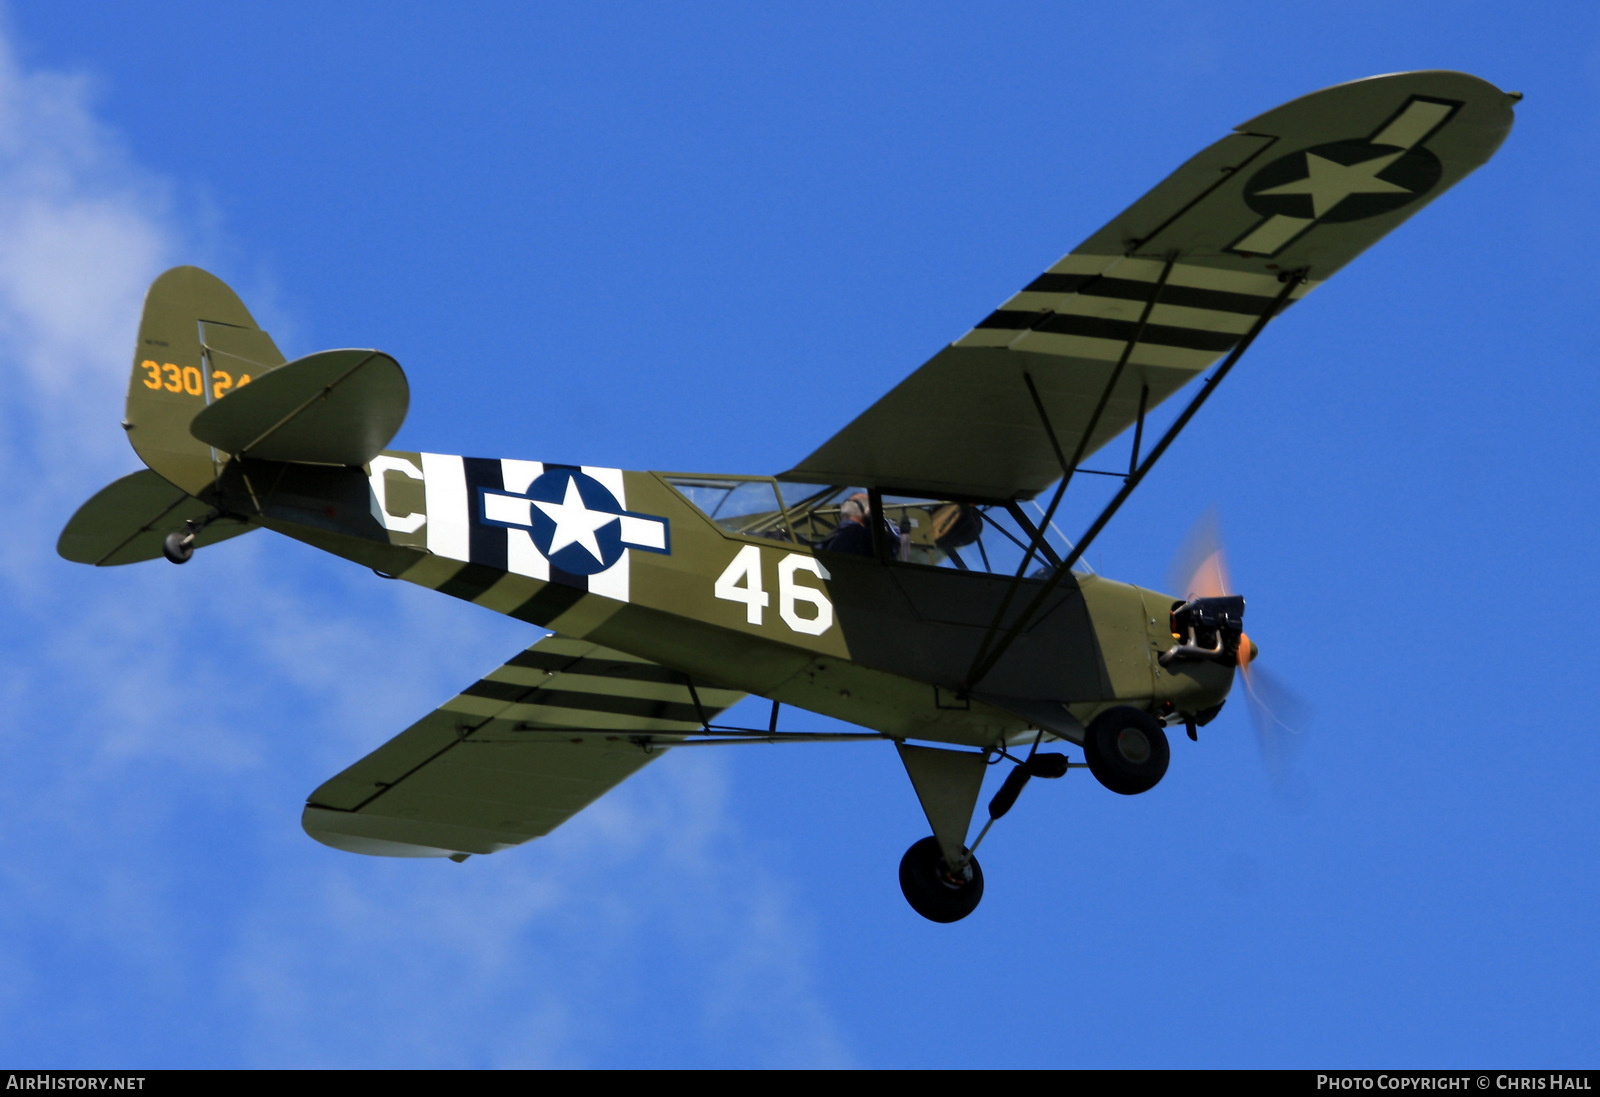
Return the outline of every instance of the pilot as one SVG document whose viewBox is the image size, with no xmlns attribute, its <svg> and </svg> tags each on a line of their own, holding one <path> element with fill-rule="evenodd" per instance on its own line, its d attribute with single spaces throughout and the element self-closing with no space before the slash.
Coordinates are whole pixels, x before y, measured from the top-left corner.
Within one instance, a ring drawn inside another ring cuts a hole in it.
<svg viewBox="0 0 1600 1097">
<path fill-rule="evenodd" d="M 852 554 L 870 557 L 875 555 L 871 530 L 867 524 L 870 513 L 870 502 L 867 493 L 861 491 L 851 496 L 840 505 L 840 522 L 836 530 L 818 546 L 827 551 Z"/>
</svg>

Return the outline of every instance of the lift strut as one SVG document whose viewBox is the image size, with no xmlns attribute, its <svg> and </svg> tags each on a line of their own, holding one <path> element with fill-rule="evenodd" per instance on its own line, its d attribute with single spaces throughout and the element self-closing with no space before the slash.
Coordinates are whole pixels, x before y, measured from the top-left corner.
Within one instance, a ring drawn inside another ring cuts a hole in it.
<svg viewBox="0 0 1600 1097">
<path fill-rule="evenodd" d="M 1169 255 L 1144 305 L 1140 318 L 1108 378 L 1097 404 L 1089 418 L 1070 461 L 1065 457 L 1031 374 L 1024 372 L 1023 378 L 1063 474 L 1050 503 L 1039 523 L 1037 537 L 1027 550 L 1003 597 L 979 647 L 965 684 L 969 689 L 983 674 L 973 675 L 981 663 L 985 674 L 993 659 L 986 660 L 991 644 L 1034 557 L 1035 548 L 1043 543 L 1045 534 L 1067 489 L 1085 454 L 1133 351 L 1141 340 L 1154 309 L 1159 302 L 1177 258 L 1175 252 Z"/>
<path fill-rule="evenodd" d="M 1109 521 L 1266 326 L 1282 309 L 1295 289 L 1305 281 L 1306 271 L 1280 273 L 1283 288 L 1152 449 L 1148 455 L 1129 476 L 1117 494 L 1106 506 L 992 649 L 982 645 L 963 686 L 969 690 L 988 674 L 1062 581 L 1070 574 L 1070 570 Z M 1011 600 L 1009 591 L 995 620 L 997 626 Z M 1020 572 L 1012 587 L 1020 585 Z"/>
</svg>

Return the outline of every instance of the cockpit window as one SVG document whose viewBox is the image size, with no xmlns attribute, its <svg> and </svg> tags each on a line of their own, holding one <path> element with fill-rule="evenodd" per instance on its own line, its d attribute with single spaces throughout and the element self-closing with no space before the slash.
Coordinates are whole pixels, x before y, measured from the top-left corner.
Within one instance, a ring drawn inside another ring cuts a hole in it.
<svg viewBox="0 0 1600 1097">
<path fill-rule="evenodd" d="M 975 503 L 891 494 L 876 497 L 877 515 L 870 492 L 859 486 L 777 482 L 768 478 L 668 474 L 662 478 L 711 520 L 730 534 L 795 542 L 827 552 L 875 556 L 880 549 L 892 562 L 998 574 L 1016 574 L 1045 516 L 1038 502 Z M 1072 546 L 1052 522 L 1025 568 L 1030 576 L 1048 574 L 1069 554 Z M 1092 573 L 1087 563 L 1079 559 L 1072 570 L 1086 574 Z"/>
<path fill-rule="evenodd" d="M 710 519 L 728 532 L 745 536 L 790 540 L 789 527 L 773 480 L 752 478 L 668 475 L 663 478 Z"/>
<path fill-rule="evenodd" d="M 882 496 L 884 519 L 897 535 L 891 557 L 902 562 L 999 574 L 1016 574 L 1035 539 L 1045 513 L 1036 502 L 972 503 L 894 495 Z M 1034 549 L 1026 569 L 1028 575 L 1047 575 L 1070 554 L 1070 544 L 1053 522 L 1044 531 L 1043 543 Z M 1074 563 L 1074 571 L 1090 574 L 1089 566 L 1081 560 Z"/>
<path fill-rule="evenodd" d="M 873 514 L 868 492 L 859 487 L 781 482 L 779 487 L 796 540 L 823 550 L 872 556 L 871 539 L 877 538 L 888 558 L 897 562 L 998 574 L 1015 574 L 1033 543 L 1045 513 L 1037 502 L 975 503 L 887 494 L 877 499 L 878 514 Z M 1070 554 L 1070 544 L 1053 522 L 1044 532 L 1043 544 L 1034 550 L 1026 568 L 1028 575 L 1048 574 Z M 1087 574 L 1092 570 L 1081 560 L 1074 563 L 1074 571 Z"/>
<path fill-rule="evenodd" d="M 866 496 L 864 489 L 858 487 L 808 484 L 784 482 L 780 484 L 781 495 L 789 515 L 790 527 L 798 540 L 807 545 L 826 548 L 837 539 L 841 525 L 851 516 L 845 512 L 856 509 L 845 505 L 853 498 Z"/>
</svg>

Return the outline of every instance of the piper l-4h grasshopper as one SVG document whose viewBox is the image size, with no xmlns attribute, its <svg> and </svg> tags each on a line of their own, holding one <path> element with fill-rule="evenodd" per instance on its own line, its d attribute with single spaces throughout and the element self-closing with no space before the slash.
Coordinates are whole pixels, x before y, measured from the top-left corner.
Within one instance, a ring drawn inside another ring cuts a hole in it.
<svg viewBox="0 0 1600 1097">
<path fill-rule="evenodd" d="M 227 285 L 193 266 L 161 274 L 144 302 L 123 427 L 147 469 L 114 482 L 79 509 L 59 539 L 61 556 L 97 566 L 190 557 L 195 550 L 263 526 L 373 569 L 521 619 L 550 633 L 313 792 L 302 814 L 305 831 L 328 846 L 364 854 L 454 858 L 497 852 L 547 833 L 662 752 L 690 745 L 869 738 L 895 744 L 934 832 L 905 853 L 899 879 L 911 907 L 934 921 L 956 921 L 976 908 L 984 878 L 967 840 L 987 763 L 1015 763 L 989 806 L 989 824 L 1004 815 L 1028 781 L 1084 765 L 1110 791 L 1133 795 L 1154 787 L 1168 768 L 1167 726 L 1194 730 L 1214 717 L 1257 648 L 1242 631 L 1244 599 L 1203 578 L 1173 594 L 1101 579 L 1080 563 L 1087 548 L 1272 318 L 1493 155 L 1509 131 L 1518 96 L 1458 72 L 1416 72 L 1361 80 L 1305 96 L 1251 120 L 1201 152 L 793 467 L 777 477 L 675 474 L 386 450 L 408 411 L 408 383 L 395 360 L 375 350 L 330 350 L 288 362 Z M 1120 489 L 1074 544 L 1057 533 L 1056 510 L 1084 460 L 1127 432 L 1131 452 Z M 865 730 L 847 735 L 779 731 L 780 704 L 835 717 Z M 1212 369 L 1154 444 L 1146 437 L 1146 414 Z M 773 702 L 768 727 L 719 724 L 723 711 L 752 693 Z M 1082 747 L 1083 763 L 1038 747 L 1063 742 Z"/>
</svg>

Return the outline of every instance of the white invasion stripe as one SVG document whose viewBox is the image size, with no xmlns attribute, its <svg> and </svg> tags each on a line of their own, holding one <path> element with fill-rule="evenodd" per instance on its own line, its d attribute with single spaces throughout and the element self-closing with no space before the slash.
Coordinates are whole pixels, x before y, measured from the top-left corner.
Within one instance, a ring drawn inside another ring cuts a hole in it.
<svg viewBox="0 0 1600 1097">
<path fill-rule="evenodd" d="M 548 582 L 550 573 L 548 560 L 537 550 L 527 529 L 507 529 L 507 568 L 512 573 Z M 543 462 L 508 459 L 502 459 L 502 482 L 507 491 L 525 493 L 533 481 L 544 473 Z M 514 517 L 496 519 L 526 526 L 531 525 L 531 500 L 518 500 L 519 506 Z M 490 516 L 488 510 L 489 500 L 496 498 L 486 494 L 486 516 Z"/>
<path fill-rule="evenodd" d="M 1168 285 L 1233 293 L 1275 299 L 1282 287 L 1274 275 L 1260 274 L 1192 263 L 1176 263 L 1168 277 Z M 1124 258 L 1112 268 L 1099 269 L 1105 257 L 1087 256 L 1094 261 L 1095 270 L 1066 270 L 1065 260 L 1046 273 L 1083 274 L 1103 274 L 1107 277 L 1153 283 L 1158 280 L 1165 265 L 1163 261 L 1138 257 Z M 1067 299 L 1077 295 L 1023 290 L 1000 307 L 1013 309 L 1055 307 L 1047 302 Z M 1292 297 L 1299 300 L 1320 282 L 1311 280 L 1298 286 Z M 1044 305 L 1023 305 L 1019 301 L 1045 300 Z"/>
<path fill-rule="evenodd" d="M 559 691 L 585 693 L 597 696 L 630 698 L 638 700 L 656 700 L 689 704 L 692 700 L 683 682 L 645 682 L 624 680 L 598 675 L 588 675 L 565 672 L 546 677 L 539 671 L 516 667 L 503 667 L 485 677 L 489 680 Z M 709 709 L 725 709 L 742 698 L 744 694 L 728 691 L 698 688 L 702 704 Z M 511 671 L 520 672 L 514 676 L 507 675 Z"/>
<path fill-rule="evenodd" d="M 529 527 L 531 523 L 531 500 L 524 497 L 514 497 L 485 491 L 483 495 L 483 515 L 487 520 Z"/>
<path fill-rule="evenodd" d="M 1402 113 L 1371 139 L 1372 143 L 1409 149 L 1426 136 L 1437 126 L 1448 117 L 1454 108 L 1448 104 L 1413 100 Z"/>
<path fill-rule="evenodd" d="M 501 459 L 503 484 L 506 490 L 518 494 L 524 494 L 533 481 L 543 474 L 544 469 L 542 462 L 507 459 Z"/>
<path fill-rule="evenodd" d="M 1269 218 L 1244 238 L 1232 245 L 1231 250 L 1266 255 L 1273 254 L 1314 223 L 1314 219 L 1295 217 L 1283 214 L 1276 214 Z"/>
<path fill-rule="evenodd" d="M 1007 304 L 1006 308 L 1028 312 L 1053 311 L 1059 314 L 1089 316 L 1138 322 L 1146 305 L 1140 301 L 1083 295 L 1059 295 L 1024 291 Z M 1252 326 L 1258 317 L 1245 314 L 1184 306 L 1158 304 L 1149 318 L 1152 324 L 1186 328 L 1194 330 L 1243 334 Z"/>
<path fill-rule="evenodd" d="M 1126 261 L 1123 255 L 1103 255 L 1073 252 L 1069 254 L 1048 269 L 1046 273 L 1069 274 L 1092 274 L 1108 272 L 1110 268 Z M 1137 277 L 1132 275 L 1125 275 L 1119 271 L 1118 276 Z"/>
<path fill-rule="evenodd" d="M 555 680 L 555 676 L 542 669 L 507 664 L 484 676 L 488 680 L 526 686 L 544 686 Z"/>
<path fill-rule="evenodd" d="M 1230 334 L 1245 334 L 1257 321 L 1259 317 L 1236 313 L 1184 306 L 1158 304 L 1152 311 L 1150 319 L 1151 324 Z"/>
<path fill-rule="evenodd" d="M 470 556 L 469 513 L 463 460 L 460 456 L 423 453 L 421 457 L 424 472 L 427 519 L 427 547 L 430 553 L 450 559 L 468 561 Z"/>
<path fill-rule="evenodd" d="M 608 569 L 588 576 L 587 584 L 588 592 L 623 601 L 630 600 L 630 553 L 625 550 L 620 559 Z M 624 473 L 620 469 L 582 466 L 580 471 L 601 483 L 614 496 L 621 507 L 626 508 Z"/>
<path fill-rule="evenodd" d="M 649 662 L 632 656 L 625 656 L 607 649 L 603 649 L 593 643 L 550 633 L 526 650 L 531 651 L 537 650 L 542 653 L 562 655 L 580 658 L 602 653 L 602 657 L 628 661 Z"/>
<path fill-rule="evenodd" d="M 597 645 L 587 641 L 576 640 L 571 638 L 550 634 L 538 642 L 530 651 L 536 648 L 542 653 L 549 653 L 586 658 L 592 657 L 604 659 L 609 662 L 632 663 L 649 666 L 657 666 L 653 661 Z"/>
<path fill-rule="evenodd" d="M 1268 297 L 1275 297 L 1282 288 L 1275 276 L 1178 261 L 1168 277 L 1169 284 Z M 1153 283 L 1158 280 L 1166 264 L 1163 260 L 1139 256 L 1113 256 L 1072 253 L 1052 266 L 1046 273 L 1057 274 L 1104 275 L 1108 277 Z"/>
<path fill-rule="evenodd" d="M 633 716 L 623 713 L 516 702 L 508 703 L 492 699 L 462 694 L 445 703 L 441 710 L 502 719 L 522 721 L 555 728 L 566 727 L 597 729 L 695 731 L 699 726 L 697 722 Z"/>
<path fill-rule="evenodd" d="M 1008 348 L 1018 334 L 1014 329 L 974 328 L 954 342 L 951 346 L 963 348 L 987 347 L 992 348 Z M 1088 357 L 1098 357 L 1098 355 L 1088 355 Z"/>
<path fill-rule="evenodd" d="M 1010 349 L 1114 362 L 1120 358 L 1127 346 L 1126 341 L 1055 333 L 1028 331 L 1012 341 Z M 1197 371 L 1208 367 L 1222 355 L 1221 351 L 1200 350 L 1140 342 L 1129 356 L 1129 364 L 1161 366 Z"/>
<path fill-rule="evenodd" d="M 625 549 L 622 557 L 608 569 L 588 576 L 588 591 L 593 594 L 597 594 L 624 602 L 629 600 L 630 588 L 630 563 L 629 554 Z"/>
<path fill-rule="evenodd" d="M 1191 264 L 1175 264 L 1168 284 L 1193 288 L 1219 290 L 1276 299 L 1283 287 L 1275 275 L 1262 275 Z M 1299 299 L 1320 283 L 1314 279 L 1300 284 L 1291 295 L 1291 299 Z M 1152 281 L 1160 275 L 1151 276 Z M 1160 267 L 1152 261 L 1153 266 Z"/>
<path fill-rule="evenodd" d="M 624 515 L 620 517 L 620 532 L 622 542 L 627 545 L 660 550 L 666 550 L 666 524 L 660 520 Z"/>
<path fill-rule="evenodd" d="M 975 329 L 956 342 L 957 347 L 996 347 L 1073 358 L 1112 362 L 1120 358 L 1127 345 L 1125 341 L 1047 332 Z M 1132 364 L 1170 367 L 1193 371 L 1203 370 L 1221 356 L 1222 352 L 1140 343 L 1128 359 Z"/>
<path fill-rule="evenodd" d="M 507 560 L 508 570 L 513 573 L 542 581 L 548 581 L 550 576 L 549 563 L 534 544 L 527 529 L 508 529 Z"/>
<path fill-rule="evenodd" d="M 1276 298 L 1283 288 L 1275 275 L 1232 270 L 1193 263 L 1175 263 L 1168 277 L 1168 285 L 1191 288 L 1221 291 L 1271 299 Z M 1129 258 L 1114 271 L 1116 277 L 1153 283 L 1158 280 L 1165 264 L 1157 259 Z M 1319 283 L 1312 281 L 1299 285 L 1292 297 L 1298 299 Z"/>
</svg>

